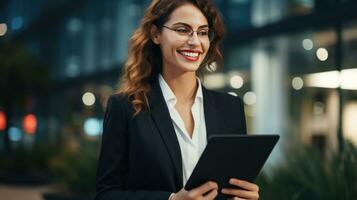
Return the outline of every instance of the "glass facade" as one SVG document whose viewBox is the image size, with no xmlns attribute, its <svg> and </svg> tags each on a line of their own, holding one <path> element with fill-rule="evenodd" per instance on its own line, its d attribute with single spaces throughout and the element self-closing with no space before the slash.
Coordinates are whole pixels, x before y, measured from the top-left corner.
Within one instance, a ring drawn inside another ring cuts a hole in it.
<svg viewBox="0 0 357 200">
<path fill-rule="evenodd" d="M 282 136 L 281 148 L 275 157 L 280 160 L 283 146 L 294 140 L 300 140 L 306 143 L 313 144 L 325 151 L 338 149 L 339 128 L 344 137 L 357 142 L 356 127 L 356 119 L 357 91 L 355 78 L 347 75 L 356 74 L 357 64 L 357 27 L 356 2 L 347 0 L 213 0 L 221 11 L 227 28 L 227 35 L 222 46 L 225 57 L 223 69 L 213 68 L 202 77 L 206 87 L 239 96 L 244 100 L 249 134 L 278 134 Z M 15 136 L 22 134 L 22 118 L 27 113 L 35 113 L 38 118 L 38 130 L 33 136 L 33 141 L 24 143 L 35 143 L 38 137 L 58 142 L 61 138 L 84 137 L 99 139 L 99 131 L 87 133 L 86 127 L 96 127 L 101 122 L 107 97 L 115 91 L 119 74 L 127 56 L 128 40 L 138 24 L 150 0 L 125 0 L 49 1 L 38 0 L 34 1 L 10 0 L 0 2 L 0 23 L 5 23 L 9 29 L 0 37 L 0 41 L 18 42 L 24 45 L 29 55 L 39 60 L 47 68 L 50 82 L 45 94 L 36 91 L 23 99 L 33 102 L 19 108 L 17 101 L 12 104 L 11 127 Z M 87 105 L 84 95 L 88 92 L 94 95 L 94 103 Z M 24 137 L 15 137 L 14 144 L 21 145 Z M 1 102 L 0 109 L 6 110 L 6 104 Z"/>
<path fill-rule="evenodd" d="M 300 135 L 310 141 L 314 134 L 330 135 L 327 143 L 336 143 L 336 112 L 337 94 L 335 89 L 325 89 L 307 82 L 309 75 L 339 70 L 338 65 L 345 69 L 352 69 L 356 67 L 355 51 L 356 21 L 348 19 L 339 19 L 340 28 L 336 27 L 336 23 L 324 17 L 314 26 L 304 21 L 305 18 L 314 20 L 315 13 L 326 11 L 334 5 L 343 6 L 350 1 L 276 0 L 232 0 L 226 1 L 216 0 L 215 3 L 223 13 L 228 33 L 223 45 L 225 57 L 225 68 L 206 74 L 204 78 L 207 87 L 240 96 L 245 99 L 249 133 L 290 133 L 294 135 Z M 86 117 L 94 117 L 101 118 L 105 99 L 115 89 L 121 66 L 126 58 L 129 38 L 139 21 L 149 1 L 107 0 L 100 3 L 93 0 L 75 2 L 71 1 L 58 1 L 57 3 L 45 1 L 36 1 L 32 3 L 16 0 L 3 3 L 1 18 L 9 26 L 9 30 L 2 39 L 22 40 L 31 54 L 40 59 L 49 69 L 49 74 L 54 87 L 47 99 L 52 109 L 47 116 L 50 121 L 43 129 L 57 135 L 64 131 L 60 128 L 69 124 L 84 123 Z M 313 111 L 321 109 L 328 114 L 330 109 L 332 114 L 319 124 L 325 127 L 313 128 L 308 117 L 314 117 Z M 88 91 L 94 93 L 98 100 L 96 104 L 90 107 L 82 105 L 81 96 Z M 343 92 L 347 102 L 354 101 L 356 90 L 347 90 Z M 289 21 L 297 24 L 298 28 L 290 30 Z M 73 118 L 80 118 L 79 122 L 67 122 Z M 302 21 L 293 21 L 301 17 Z M 278 23 L 283 27 L 275 27 Z M 82 127 L 79 132 L 85 132 Z M 341 35 L 340 42 L 337 34 Z M 334 121 L 330 123 L 327 119 Z"/>
</svg>

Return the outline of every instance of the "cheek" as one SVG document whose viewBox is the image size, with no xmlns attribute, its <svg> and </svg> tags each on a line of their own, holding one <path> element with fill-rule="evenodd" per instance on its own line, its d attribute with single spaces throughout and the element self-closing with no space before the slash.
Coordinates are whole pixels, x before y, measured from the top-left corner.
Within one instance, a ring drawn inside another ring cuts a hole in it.
<svg viewBox="0 0 357 200">
<path fill-rule="evenodd" d="M 205 50 L 203 57 L 203 59 L 207 56 L 210 49 L 210 45 L 208 44 L 203 46 Z"/>
<path fill-rule="evenodd" d="M 203 49 L 205 56 L 209 50 L 210 46 L 210 43 L 208 43 L 202 42 L 201 45 L 202 51 Z"/>
<path fill-rule="evenodd" d="M 180 45 L 173 41 L 168 40 L 164 42 L 160 45 L 160 46 L 162 54 L 163 55 L 165 56 L 163 57 L 169 57 L 173 55 L 179 47 Z"/>
<path fill-rule="evenodd" d="M 209 50 L 210 48 L 210 43 L 205 43 L 207 44 L 203 44 L 203 47 L 205 50 L 206 55 Z"/>
</svg>

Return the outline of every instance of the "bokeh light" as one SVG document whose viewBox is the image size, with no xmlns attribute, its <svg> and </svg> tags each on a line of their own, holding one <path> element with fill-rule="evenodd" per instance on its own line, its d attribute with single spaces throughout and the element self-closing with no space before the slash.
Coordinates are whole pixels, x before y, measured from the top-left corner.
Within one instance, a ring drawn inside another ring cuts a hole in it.
<svg viewBox="0 0 357 200">
<path fill-rule="evenodd" d="M 37 128 L 37 120 L 36 116 L 32 114 L 29 114 L 25 116 L 23 120 L 23 126 L 24 132 L 30 134 L 34 134 L 36 132 Z"/>
<path fill-rule="evenodd" d="M 0 112 L 0 131 L 4 131 L 6 129 L 7 121 L 5 112 L 1 111 Z"/>
<path fill-rule="evenodd" d="M 242 77 L 238 75 L 235 75 L 231 77 L 230 80 L 230 84 L 232 88 L 238 89 L 242 87 L 244 82 Z"/>
<path fill-rule="evenodd" d="M 4 36 L 7 32 L 7 25 L 4 23 L 0 23 L 0 36 Z"/>
<path fill-rule="evenodd" d="M 326 61 L 328 58 L 328 51 L 324 48 L 319 48 L 316 52 L 316 54 L 317 58 L 321 61 Z"/>
<path fill-rule="evenodd" d="M 23 134 L 19 128 L 15 127 L 10 127 L 9 130 L 9 137 L 10 141 L 17 142 L 21 140 L 23 136 Z"/>
<path fill-rule="evenodd" d="M 101 134 L 102 130 L 102 121 L 98 119 L 94 118 L 89 118 L 85 120 L 84 125 L 84 129 L 85 133 L 89 136 L 96 136 Z"/>
<path fill-rule="evenodd" d="M 83 26 L 82 21 L 78 18 L 75 17 L 70 19 L 69 20 L 67 24 L 67 30 L 72 33 L 76 33 L 80 31 L 81 31 L 81 30 Z"/>
<path fill-rule="evenodd" d="M 94 94 L 90 92 L 85 92 L 87 93 L 84 93 L 82 97 L 82 102 L 85 103 L 83 104 L 87 106 L 91 106 L 95 103 L 96 99 Z"/>
<path fill-rule="evenodd" d="M 23 26 L 23 18 L 18 16 L 19 17 L 14 17 L 11 22 L 11 28 L 14 30 L 18 30 L 22 28 Z"/>
<path fill-rule="evenodd" d="M 246 93 L 245 93 L 243 97 L 243 100 L 245 104 L 250 105 L 254 105 L 256 102 L 256 98 L 257 98 L 255 93 L 251 91 L 250 91 Z"/>
<path fill-rule="evenodd" d="M 225 85 L 225 75 L 222 73 L 214 73 L 212 74 L 208 74 L 204 76 L 204 79 L 203 84 L 209 89 L 219 89 L 224 87 Z"/>
<path fill-rule="evenodd" d="M 295 90 L 299 90 L 302 89 L 302 88 L 304 84 L 303 79 L 300 77 L 294 77 L 292 81 L 292 86 Z"/>
<path fill-rule="evenodd" d="M 302 45 L 305 50 L 309 50 L 313 49 L 313 43 L 311 39 L 304 39 L 302 43 Z"/>
</svg>

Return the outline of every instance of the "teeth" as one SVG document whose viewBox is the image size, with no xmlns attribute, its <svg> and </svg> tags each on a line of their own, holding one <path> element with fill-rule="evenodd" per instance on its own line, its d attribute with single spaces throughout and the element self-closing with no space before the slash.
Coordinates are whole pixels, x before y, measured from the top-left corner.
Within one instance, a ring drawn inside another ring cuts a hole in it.
<svg viewBox="0 0 357 200">
<path fill-rule="evenodd" d="M 185 56 L 194 57 L 192 58 L 198 57 L 198 53 L 188 52 L 179 52 L 183 55 Z"/>
</svg>

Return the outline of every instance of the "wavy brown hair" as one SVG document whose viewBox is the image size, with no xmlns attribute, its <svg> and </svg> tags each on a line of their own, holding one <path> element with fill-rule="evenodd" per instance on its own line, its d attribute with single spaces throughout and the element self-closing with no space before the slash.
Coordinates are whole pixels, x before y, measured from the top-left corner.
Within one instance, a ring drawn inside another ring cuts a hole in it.
<svg viewBox="0 0 357 200">
<path fill-rule="evenodd" d="M 134 116 L 146 108 L 149 108 L 149 105 L 147 96 L 151 89 L 151 84 L 152 82 L 162 70 L 162 57 L 160 47 L 151 41 L 151 29 L 152 25 L 156 25 L 160 31 L 163 25 L 169 18 L 171 13 L 180 6 L 186 3 L 191 3 L 199 9 L 207 19 L 209 27 L 214 31 L 215 36 L 205 57 L 199 68 L 198 73 L 206 66 L 210 66 L 214 62 L 219 64 L 224 59 L 219 49 L 219 45 L 223 37 L 225 30 L 223 22 L 220 14 L 216 8 L 210 0 L 153 0 L 145 12 L 138 28 L 136 29 L 129 42 L 128 58 L 124 66 L 120 82 L 120 87 L 117 92 L 126 96 L 129 97 L 135 111 Z"/>
</svg>

